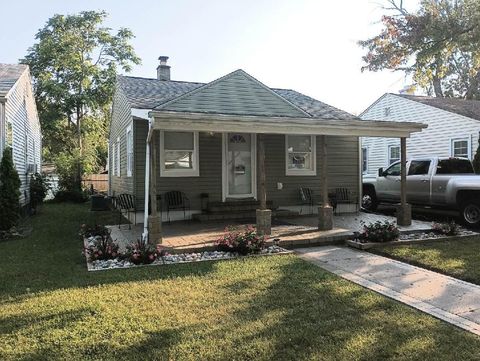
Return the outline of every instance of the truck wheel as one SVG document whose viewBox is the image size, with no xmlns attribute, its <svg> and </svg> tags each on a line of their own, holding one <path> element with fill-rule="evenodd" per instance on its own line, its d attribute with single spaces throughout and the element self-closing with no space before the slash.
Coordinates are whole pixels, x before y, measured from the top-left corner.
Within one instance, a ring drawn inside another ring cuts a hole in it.
<svg viewBox="0 0 480 361">
<path fill-rule="evenodd" d="M 476 201 L 466 201 L 462 206 L 460 210 L 461 210 L 461 216 L 465 224 L 470 227 L 479 227 L 480 225 L 480 202 Z"/>
<path fill-rule="evenodd" d="M 371 189 L 364 189 L 362 199 L 362 208 L 365 210 L 370 211 L 374 211 L 377 209 L 378 203 L 376 196 L 375 191 Z"/>
</svg>

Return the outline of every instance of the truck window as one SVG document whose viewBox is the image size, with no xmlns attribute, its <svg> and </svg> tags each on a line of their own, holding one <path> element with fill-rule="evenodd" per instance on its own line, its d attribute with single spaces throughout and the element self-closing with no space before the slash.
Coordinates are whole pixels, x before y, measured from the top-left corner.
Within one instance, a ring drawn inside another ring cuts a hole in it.
<svg viewBox="0 0 480 361">
<path fill-rule="evenodd" d="M 386 170 L 385 173 L 388 176 L 400 176 L 401 168 L 400 162 L 396 163 L 395 163 Z"/>
<path fill-rule="evenodd" d="M 424 160 L 418 161 L 412 160 L 414 161 L 411 161 L 408 173 L 408 175 L 426 175 L 428 174 L 431 162 L 430 160 Z"/>
<path fill-rule="evenodd" d="M 450 159 L 439 160 L 437 168 L 436 174 L 473 174 L 474 172 L 473 168 L 470 161 L 465 159 L 450 158 Z"/>
</svg>

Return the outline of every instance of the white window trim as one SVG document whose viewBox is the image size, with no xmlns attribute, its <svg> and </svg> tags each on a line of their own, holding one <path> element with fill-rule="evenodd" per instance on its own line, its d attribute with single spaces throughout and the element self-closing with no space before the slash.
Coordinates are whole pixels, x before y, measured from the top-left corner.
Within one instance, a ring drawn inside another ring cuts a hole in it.
<svg viewBox="0 0 480 361">
<path fill-rule="evenodd" d="M 193 133 L 194 137 L 193 163 L 193 169 L 179 169 L 169 170 L 165 169 L 164 160 L 165 162 L 164 136 L 165 131 L 160 131 L 160 177 L 199 177 L 199 131 L 188 131 L 178 130 L 178 132 L 186 132 Z M 172 132 L 176 132 L 173 129 Z"/>
<path fill-rule="evenodd" d="M 463 141 L 467 141 L 467 149 L 468 159 L 472 159 L 471 141 L 471 137 L 467 136 L 463 137 L 453 138 L 450 139 L 450 152 L 449 152 L 451 157 L 454 157 L 454 143 L 456 142 Z"/>
<path fill-rule="evenodd" d="M 388 149 L 387 150 L 388 154 L 387 155 L 388 163 L 387 167 L 391 166 L 394 163 L 401 160 L 401 152 L 400 145 L 396 145 L 392 144 L 393 145 L 388 145 Z M 393 148 L 395 147 L 399 149 L 399 156 L 400 156 L 397 160 L 395 157 L 395 159 L 392 163 L 391 152 L 391 148 Z"/>
<path fill-rule="evenodd" d="M 117 145 L 116 154 L 116 168 L 117 166 L 116 173 L 116 174 L 119 178 L 121 175 L 121 156 L 120 137 L 117 137 L 116 147 Z"/>
<path fill-rule="evenodd" d="M 288 164 L 289 159 L 288 158 L 288 139 L 289 135 L 285 135 L 285 164 L 286 176 L 317 176 L 316 161 L 317 156 L 316 153 L 316 136 L 311 135 L 311 148 L 312 156 L 313 170 L 301 169 L 289 169 Z M 296 135 L 291 135 L 294 136 Z"/>
<path fill-rule="evenodd" d="M 134 153 L 133 148 L 133 136 L 132 125 L 129 125 L 126 129 L 126 134 L 125 132 L 126 138 L 126 159 L 127 177 L 131 177 L 133 172 L 133 157 Z M 130 145 L 130 151 L 132 152 L 129 152 L 129 131 L 131 134 L 131 139 L 132 141 Z M 129 153 L 131 153 L 132 160 L 130 163 L 129 158 Z"/>
<path fill-rule="evenodd" d="M 112 175 L 116 175 L 116 144 L 115 141 L 112 145 L 111 143 L 111 173 Z"/>
<path fill-rule="evenodd" d="M 366 174 L 368 173 L 369 163 L 369 156 L 368 152 L 369 150 L 368 146 L 362 146 L 361 149 L 361 168 L 362 174 Z M 363 152 L 365 149 L 366 157 L 366 168 L 367 169 L 363 170 Z"/>
</svg>

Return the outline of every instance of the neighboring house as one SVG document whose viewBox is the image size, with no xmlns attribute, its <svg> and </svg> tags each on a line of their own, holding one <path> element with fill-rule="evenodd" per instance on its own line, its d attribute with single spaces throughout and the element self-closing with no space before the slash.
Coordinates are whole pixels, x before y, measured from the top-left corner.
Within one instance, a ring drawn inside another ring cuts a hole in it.
<svg viewBox="0 0 480 361">
<path fill-rule="evenodd" d="M 32 87 L 32 81 L 28 66 L 24 65 L 10 64 L 0 64 L 0 158 L 3 154 L 3 150 L 7 147 L 11 147 L 15 166 L 21 181 L 21 195 L 20 200 L 22 205 L 29 204 L 29 184 L 31 175 L 41 170 L 41 153 L 42 145 L 41 130 Z"/>
<path fill-rule="evenodd" d="M 427 124 L 428 128 L 418 133 L 414 133 L 407 141 L 407 157 L 421 157 L 428 156 L 473 158 L 477 149 L 480 129 L 480 101 L 448 98 L 439 98 L 401 94 L 386 93 L 371 105 L 359 116 L 363 119 L 399 122 L 416 122 Z M 385 167 L 400 159 L 400 144 L 398 139 L 390 138 L 381 138 L 363 137 L 362 142 L 362 173 L 367 174 L 375 174 L 380 167 Z"/>
<path fill-rule="evenodd" d="M 205 204 L 225 205 L 225 215 L 234 210 L 236 205 L 245 200 L 257 200 L 264 189 L 270 206 L 299 211 L 300 204 L 299 187 L 307 187 L 314 191 L 315 204 L 321 201 L 322 185 L 328 184 L 329 193 L 338 188 L 347 188 L 356 202 L 350 210 L 357 211 L 360 190 L 359 135 L 374 135 L 408 136 L 415 126 L 411 124 L 395 125 L 379 123 L 375 127 L 350 114 L 293 90 L 269 88 L 242 70 L 237 70 L 208 84 L 171 80 L 167 57 L 161 57 L 156 79 L 118 76 L 112 111 L 112 119 L 109 138 L 109 169 L 110 195 L 125 193 L 135 195 L 138 209 L 144 209 L 145 194 L 153 194 L 146 189 L 146 151 L 156 160 L 152 167 L 154 193 L 162 197 L 167 191 L 178 190 L 184 192 L 190 200 L 191 214 L 200 213 L 206 209 Z M 257 157 L 257 146 L 261 141 L 265 151 L 265 187 L 261 186 L 260 161 Z M 183 219 L 183 212 L 173 219 Z M 328 164 L 324 154 L 325 148 L 328 155 Z M 322 149 L 324 139 L 327 147 Z M 328 171 L 321 171 L 324 165 Z"/>
</svg>

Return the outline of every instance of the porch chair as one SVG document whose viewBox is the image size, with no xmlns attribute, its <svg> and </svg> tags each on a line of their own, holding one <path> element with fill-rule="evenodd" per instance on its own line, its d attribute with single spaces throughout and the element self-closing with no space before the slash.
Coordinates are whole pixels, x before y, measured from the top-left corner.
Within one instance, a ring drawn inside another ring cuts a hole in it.
<svg viewBox="0 0 480 361">
<path fill-rule="evenodd" d="M 349 189 L 345 188 L 336 188 L 331 200 L 334 212 L 334 214 L 337 214 L 339 204 L 354 204 L 356 205 L 357 203 L 355 198 Z"/>
<path fill-rule="evenodd" d="M 300 187 L 299 192 L 300 199 L 302 203 L 301 202 L 302 207 L 304 205 L 308 205 L 310 208 L 310 214 L 313 214 L 314 198 L 313 194 L 313 190 L 310 188 L 304 187 Z"/>
<path fill-rule="evenodd" d="M 190 201 L 188 197 L 183 192 L 179 191 L 170 191 L 166 192 L 164 196 L 167 214 L 168 221 L 170 222 L 170 216 L 169 214 L 170 210 L 183 210 L 184 216 L 184 221 L 186 218 L 186 210 L 190 211 Z"/>
<path fill-rule="evenodd" d="M 116 197 L 115 198 L 115 204 L 116 208 L 120 210 L 119 221 L 119 227 L 120 229 L 122 215 L 125 213 L 127 216 L 128 221 L 129 219 L 129 229 L 131 229 L 131 225 L 129 216 L 132 211 L 134 214 L 134 224 L 136 224 L 136 211 L 137 213 L 136 201 L 135 196 L 130 194 L 121 194 Z"/>
</svg>

